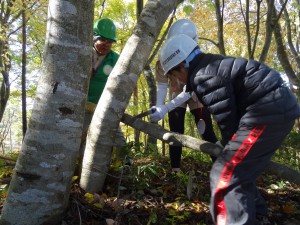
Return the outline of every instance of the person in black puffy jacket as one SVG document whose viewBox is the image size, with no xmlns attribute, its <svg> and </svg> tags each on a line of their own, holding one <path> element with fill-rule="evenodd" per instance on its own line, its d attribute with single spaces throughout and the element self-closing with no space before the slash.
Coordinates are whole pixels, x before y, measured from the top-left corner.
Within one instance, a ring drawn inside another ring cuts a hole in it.
<svg viewBox="0 0 300 225">
<path fill-rule="evenodd" d="M 300 117 L 300 107 L 295 96 L 285 84 L 279 73 L 275 70 L 262 63 L 256 61 L 213 54 L 207 54 L 200 52 L 197 44 L 188 36 L 181 34 L 167 40 L 161 50 L 160 55 L 160 61 L 166 75 L 174 76 L 187 85 L 186 91 L 194 91 L 202 104 L 207 107 L 219 126 L 222 136 L 220 143 L 224 148 L 213 165 L 210 173 L 211 193 L 210 212 L 215 224 L 222 225 L 240 225 L 244 224 L 253 225 L 262 223 L 256 218 L 267 215 L 267 207 L 256 186 L 256 179 L 266 167 L 274 154 L 293 127 L 296 118 Z"/>
</svg>

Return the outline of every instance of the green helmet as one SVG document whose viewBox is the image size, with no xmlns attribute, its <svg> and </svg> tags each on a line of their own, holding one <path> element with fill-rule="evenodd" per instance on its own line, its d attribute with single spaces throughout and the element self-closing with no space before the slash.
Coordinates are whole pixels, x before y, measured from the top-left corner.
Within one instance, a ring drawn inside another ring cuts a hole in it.
<svg viewBox="0 0 300 225">
<path fill-rule="evenodd" d="M 94 36 L 98 37 L 102 37 L 108 39 L 112 39 L 110 40 L 116 41 L 116 27 L 113 22 L 113 21 L 107 18 L 103 18 L 96 21 L 93 27 L 94 32 Z"/>
</svg>

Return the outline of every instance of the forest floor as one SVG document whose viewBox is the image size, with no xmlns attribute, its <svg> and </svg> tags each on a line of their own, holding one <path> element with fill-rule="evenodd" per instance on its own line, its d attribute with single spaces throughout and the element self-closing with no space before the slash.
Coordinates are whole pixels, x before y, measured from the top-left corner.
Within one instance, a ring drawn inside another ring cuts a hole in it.
<svg viewBox="0 0 300 225">
<path fill-rule="evenodd" d="M 164 225 L 211 225 L 212 221 L 209 212 L 209 198 L 210 194 L 209 181 L 209 174 L 211 163 L 207 163 L 199 162 L 190 157 L 185 157 L 182 161 L 182 172 L 175 174 L 170 172 L 169 165 L 169 160 L 166 156 L 165 157 L 153 158 L 134 159 L 133 164 L 129 166 L 116 165 L 110 170 L 106 180 L 105 187 L 102 193 L 94 194 L 85 193 L 78 185 L 75 181 L 72 187 L 68 211 L 63 221 L 62 225 L 149 225 L 153 224 Z M 300 225 L 300 187 L 269 174 L 262 174 L 257 181 L 257 186 L 268 204 L 269 210 L 269 219 L 272 225 Z"/>
</svg>

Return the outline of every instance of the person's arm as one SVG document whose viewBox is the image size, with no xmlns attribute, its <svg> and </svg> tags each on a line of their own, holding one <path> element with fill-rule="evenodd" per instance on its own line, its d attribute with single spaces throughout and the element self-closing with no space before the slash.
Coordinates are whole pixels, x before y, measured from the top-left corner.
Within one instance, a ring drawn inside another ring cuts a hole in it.
<svg viewBox="0 0 300 225">
<path fill-rule="evenodd" d="M 169 112 L 178 107 L 187 101 L 192 97 L 192 92 L 185 92 L 185 89 L 184 91 L 180 93 L 180 94 L 170 101 L 164 105 L 158 105 L 151 108 L 151 109 L 155 109 L 154 112 L 155 113 L 150 114 L 150 120 L 154 122 L 156 122 L 164 118 L 165 115 Z"/>
<path fill-rule="evenodd" d="M 167 95 L 168 83 L 162 82 L 158 82 L 157 85 L 157 93 L 156 106 L 163 105 L 165 101 L 166 95 Z"/>
<path fill-rule="evenodd" d="M 157 84 L 157 94 L 156 105 L 162 105 L 164 104 L 167 93 L 168 87 L 168 79 L 164 74 L 164 72 L 162 68 L 159 59 L 156 63 L 155 70 L 155 77 Z"/>
<path fill-rule="evenodd" d="M 237 108 L 236 97 L 234 93 L 234 88 L 231 83 L 232 82 L 227 82 L 226 78 L 219 76 L 215 76 L 211 75 L 210 78 L 207 76 L 203 78 L 203 82 L 199 81 L 199 86 L 205 87 L 206 94 L 202 93 L 198 93 L 203 96 L 202 101 L 209 109 L 213 114 L 214 119 L 217 123 L 221 133 L 222 137 L 220 141 L 221 145 L 226 147 L 226 145 L 233 135 L 237 129 L 239 124 L 239 117 L 237 114 Z"/>
<path fill-rule="evenodd" d="M 178 107 L 187 101 L 192 97 L 193 93 L 194 92 L 185 92 L 185 90 L 182 91 L 182 92 L 173 99 L 165 104 L 165 105 L 168 110 L 168 112 L 169 112 Z"/>
</svg>

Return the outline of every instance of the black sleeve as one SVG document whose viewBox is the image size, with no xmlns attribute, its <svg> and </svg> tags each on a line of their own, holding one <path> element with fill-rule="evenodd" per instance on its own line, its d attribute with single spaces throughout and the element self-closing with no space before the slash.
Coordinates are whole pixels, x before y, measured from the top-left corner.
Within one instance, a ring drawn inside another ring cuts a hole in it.
<svg viewBox="0 0 300 225">
<path fill-rule="evenodd" d="M 230 81 L 222 76 L 201 74 L 201 76 L 196 76 L 195 80 L 197 84 L 196 93 L 198 97 L 208 109 L 211 113 L 216 121 L 220 129 L 222 136 L 221 143 L 225 146 L 237 129 L 238 125 L 237 111 L 236 100 L 233 87 Z"/>
</svg>

